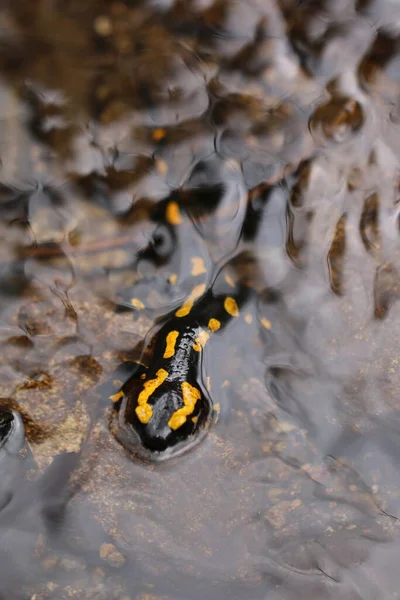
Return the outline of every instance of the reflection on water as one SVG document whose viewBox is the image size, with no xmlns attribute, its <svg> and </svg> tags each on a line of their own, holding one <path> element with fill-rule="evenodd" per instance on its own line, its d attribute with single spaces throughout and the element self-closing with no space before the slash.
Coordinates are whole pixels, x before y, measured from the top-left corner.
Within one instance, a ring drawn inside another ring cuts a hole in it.
<svg viewBox="0 0 400 600">
<path fill-rule="evenodd" d="M 295 599 L 370 599 L 395 597 L 398 592 L 400 485 L 397 464 L 400 450 L 399 375 L 400 246 L 399 241 L 399 8 L 393 0 L 247 1 L 231 0 L 74 2 L 38 2 L 4 2 L 0 10 L 0 437 L 1 598 L 186 599 L 214 598 Z M 187 453 L 160 464 L 143 462 L 123 448 L 113 435 L 115 407 L 110 400 L 129 376 L 131 361 L 150 359 L 149 334 L 157 318 L 180 306 L 191 291 L 194 254 L 204 260 L 204 283 L 219 295 L 239 282 L 251 290 L 239 317 L 211 338 L 203 354 L 203 379 L 219 415 L 203 441 Z"/>
</svg>

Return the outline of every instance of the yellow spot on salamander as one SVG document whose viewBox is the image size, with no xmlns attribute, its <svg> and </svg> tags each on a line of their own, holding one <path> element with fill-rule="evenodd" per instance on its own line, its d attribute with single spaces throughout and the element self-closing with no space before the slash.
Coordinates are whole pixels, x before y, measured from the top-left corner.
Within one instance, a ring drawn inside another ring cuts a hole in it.
<svg viewBox="0 0 400 600">
<path fill-rule="evenodd" d="M 187 382 L 183 382 L 181 385 L 184 406 L 173 413 L 173 414 L 168 422 L 168 426 L 172 429 L 175 430 L 182 426 L 186 421 L 188 416 L 192 414 L 194 410 L 197 401 L 201 398 L 201 394 L 199 390 Z"/>
<path fill-rule="evenodd" d="M 175 285 L 176 284 L 178 279 L 178 275 L 176 274 L 171 274 L 169 277 L 169 282 L 171 285 Z"/>
<path fill-rule="evenodd" d="M 228 275 L 225 275 L 224 279 L 229 286 L 233 288 L 235 287 L 235 283 L 233 279 Z"/>
<path fill-rule="evenodd" d="M 152 416 L 153 412 L 152 407 L 147 404 L 143 404 L 145 405 L 139 406 L 137 407 L 135 411 L 137 416 L 141 423 L 146 424 L 148 423 Z"/>
<path fill-rule="evenodd" d="M 109 396 L 109 398 L 111 401 L 116 403 L 117 402 L 124 396 L 124 393 L 121 391 L 113 395 Z"/>
<path fill-rule="evenodd" d="M 199 333 L 198 337 L 196 337 L 192 346 L 195 351 L 200 352 L 205 345 L 208 340 L 210 336 L 210 334 L 204 330 L 203 330 Z"/>
<path fill-rule="evenodd" d="M 138 310 L 141 310 L 145 308 L 145 307 L 144 303 L 137 298 L 132 298 L 131 301 L 131 305 Z"/>
<path fill-rule="evenodd" d="M 178 225 L 182 223 L 182 219 L 178 203 L 172 201 L 167 204 L 166 211 L 166 220 L 172 225 Z"/>
<path fill-rule="evenodd" d="M 211 318 L 208 323 L 208 329 L 209 329 L 213 332 L 215 332 L 219 330 L 221 326 L 221 325 L 220 321 L 214 318 Z"/>
<path fill-rule="evenodd" d="M 192 309 L 195 301 L 198 298 L 204 293 L 206 288 L 205 284 L 199 284 L 194 288 L 189 296 L 180 309 L 177 310 L 175 314 L 178 317 L 184 317 L 188 315 Z"/>
<path fill-rule="evenodd" d="M 260 321 L 263 327 L 269 330 L 272 328 L 272 324 L 271 323 L 268 319 L 264 317 Z"/>
<path fill-rule="evenodd" d="M 192 419 L 191 419 L 194 424 L 196 424 L 198 420 L 198 419 L 197 415 L 196 417 L 192 417 Z"/>
<path fill-rule="evenodd" d="M 253 321 L 253 316 L 249 313 L 247 313 L 244 318 L 244 319 L 247 324 L 251 324 Z"/>
<path fill-rule="evenodd" d="M 196 256 L 191 258 L 192 267 L 191 271 L 191 275 L 193 276 L 197 276 L 201 274 L 203 274 L 207 272 L 203 258 L 199 257 Z"/>
<path fill-rule="evenodd" d="M 153 130 L 152 135 L 153 140 L 157 142 L 162 140 L 165 137 L 166 133 L 165 129 L 161 128 L 157 128 Z"/>
<path fill-rule="evenodd" d="M 138 404 L 135 410 L 137 416 L 140 422 L 144 424 L 148 423 L 153 413 L 152 407 L 148 403 L 148 401 L 153 392 L 163 383 L 168 376 L 168 372 L 164 369 L 159 369 L 156 374 L 156 377 L 147 381 L 143 383 L 143 389 L 140 393 L 137 400 Z"/>
<path fill-rule="evenodd" d="M 234 298 L 228 296 L 228 297 L 225 298 L 224 304 L 224 308 L 229 315 L 235 317 L 239 315 L 239 309 L 237 304 Z"/>
<path fill-rule="evenodd" d="M 166 338 L 166 348 L 164 353 L 163 358 L 171 358 L 175 353 L 175 347 L 176 343 L 179 333 L 177 330 L 172 330 L 174 331 L 169 332 Z"/>
</svg>

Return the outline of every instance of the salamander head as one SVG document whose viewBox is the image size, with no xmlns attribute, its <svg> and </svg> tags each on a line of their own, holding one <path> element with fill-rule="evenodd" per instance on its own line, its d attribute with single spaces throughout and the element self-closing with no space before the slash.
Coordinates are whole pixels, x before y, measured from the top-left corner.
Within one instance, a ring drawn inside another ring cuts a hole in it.
<svg viewBox="0 0 400 600">
<path fill-rule="evenodd" d="M 172 386 L 163 385 L 151 396 L 144 403 L 138 394 L 135 399 L 129 396 L 120 408 L 120 431 L 118 436 L 122 443 L 148 459 L 156 461 L 164 460 L 181 454 L 198 443 L 202 438 L 208 429 L 212 414 L 211 402 L 206 398 L 198 388 L 186 382 Z"/>
</svg>

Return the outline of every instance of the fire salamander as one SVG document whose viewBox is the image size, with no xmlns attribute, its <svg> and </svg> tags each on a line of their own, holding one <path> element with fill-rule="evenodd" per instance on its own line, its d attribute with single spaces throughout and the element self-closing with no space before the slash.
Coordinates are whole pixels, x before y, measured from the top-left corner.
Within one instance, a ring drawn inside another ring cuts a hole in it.
<svg viewBox="0 0 400 600">
<path fill-rule="evenodd" d="M 142 367 L 140 377 L 138 373 L 125 385 L 122 393 L 123 397 L 119 420 L 120 427 L 119 436 L 122 442 L 131 446 L 139 442 L 145 455 L 153 459 L 161 460 L 185 451 L 199 441 L 206 434 L 213 419 L 213 404 L 204 383 L 205 378 L 202 372 L 202 352 L 211 337 L 223 329 L 231 319 L 239 316 L 240 307 L 248 296 L 249 290 L 244 287 L 233 297 L 228 295 L 214 296 L 211 292 L 205 293 L 204 284 L 199 284 L 179 309 L 167 320 L 156 335 L 151 362 L 149 368 Z"/>
<path fill-rule="evenodd" d="M 203 253 L 190 256 L 185 267 L 179 268 L 174 284 L 187 288 L 189 282 L 193 285 L 182 302 L 167 316 L 153 339 L 152 355 L 149 367 L 137 366 L 135 373 L 123 386 L 120 392 L 112 396 L 113 401 L 120 401 L 118 417 L 116 424 L 116 435 L 123 445 L 144 458 L 152 460 L 163 460 L 182 453 L 197 444 L 207 433 L 215 415 L 212 401 L 205 383 L 206 375 L 203 371 L 203 352 L 210 339 L 221 332 L 226 325 L 237 318 L 250 293 L 250 288 L 244 285 L 236 286 L 229 274 L 224 277 L 226 293 L 214 293 L 214 286 L 210 281 L 220 279 L 221 269 L 217 277 L 210 272 L 210 259 L 205 255 L 203 243 Z M 169 227 L 180 227 L 181 231 L 173 233 L 176 239 L 195 239 L 193 225 L 188 219 L 184 219 L 179 206 L 175 201 L 169 201 L 164 208 L 165 220 Z M 184 249 L 177 243 L 173 255 L 169 256 L 168 267 L 172 264 L 182 264 L 182 254 L 190 250 L 198 252 L 199 244 L 184 242 Z M 135 295 L 131 305 L 138 310 L 144 309 L 144 301 Z"/>
</svg>

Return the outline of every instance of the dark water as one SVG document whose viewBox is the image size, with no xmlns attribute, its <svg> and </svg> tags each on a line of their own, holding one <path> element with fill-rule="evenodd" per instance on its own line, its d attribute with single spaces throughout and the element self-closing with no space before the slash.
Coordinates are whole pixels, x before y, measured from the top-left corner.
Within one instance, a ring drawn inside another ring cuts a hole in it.
<svg viewBox="0 0 400 600">
<path fill-rule="evenodd" d="M 400 435 L 399 386 L 400 303 L 399 175 L 400 127 L 400 8 L 395 0 L 157 1 L 19 1 L 0 4 L 0 387 L 1 403 L 0 426 L 0 597 L 37 600 L 71 598 L 138 600 L 262 599 L 275 600 L 308 599 L 379 600 L 399 597 Z M 108 395 L 121 384 L 114 372 L 123 362 L 138 358 L 153 321 L 185 297 L 165 286 L 172 267 L 180 275 L 196 238 L 201 241 L 215 269 L 224 268 L 254 290 L 244 319 L 228 326 L 206 346 L 203 366 L 221 415 L 203 442 L 184 455 L 161 464 L 145 463 L 124 451 L 109 429 L 114 409 Z M 178 198 L 190 216 L 190 231 L 178 238 L 155 215 L 165 198 Z M 151 310 L 134 310 L 129 300 L 145 291 Z"/>
</svg>

